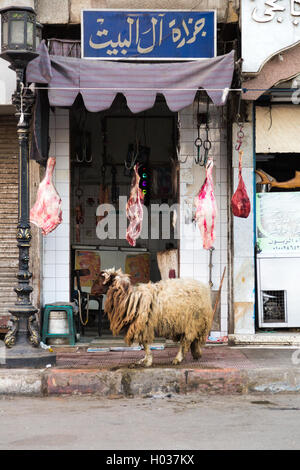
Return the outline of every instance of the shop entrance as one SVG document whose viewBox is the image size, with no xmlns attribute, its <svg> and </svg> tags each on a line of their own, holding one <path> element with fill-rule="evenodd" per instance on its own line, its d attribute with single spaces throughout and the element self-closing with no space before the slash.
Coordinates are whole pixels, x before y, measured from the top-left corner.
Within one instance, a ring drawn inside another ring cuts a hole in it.
<svg viewBox="0 0 300 470">
<path fill-rule="evenodd" d="M 80 283 L 83 292 L 91 292 L 92 286 L 100 270 L 114 267 L 130 274 L 132 283 L 155 281 L 168 277 L 179 277 L 178 256 L 177 204 L 179 200 L 179 187 L 177 157 L 177 114 L 170 112 L 163 98 L 158 98 L 153 108 L 145 112 L 134 114 L 127 107 L 125 97 L 118 95 L 109 110 L 97 113 L 87 112 L 81 98 L 77 99 L 70 111 L 71 192 L 71 291 L 77 290 L 76 271 L 81 270 Z M 126 204 L 130 193 L 135 164 L 139 164 L 140 184 L 144 197 L 143 229 L 134 247 L 126 240 L 126 230 L 128 222 L 126 215 Z M 99 332 L 98 317 L 99 306 L 95 300 L 89 300 L 87 307 L 82 314 L 82 323 L 88 321 L 85 327 L 81 326 L 81 332 L 86 336 L 97 336 Z M 103 317 L 101 336 L 110 334 L 108 320 Z"/>
<path fill-rule="evenodd" d="M 256 225 L 257 307 L 257 326 L 263 329 L 300 328 L 298 279 L 300 275 L 300 218 L 299 214 L 300 194 L 300 159 L 299 146 L 297 142 L 297 123 L 300 117 L 298 109 L 293 105 L 270 105 L 256 108 Z"/>
</svg>

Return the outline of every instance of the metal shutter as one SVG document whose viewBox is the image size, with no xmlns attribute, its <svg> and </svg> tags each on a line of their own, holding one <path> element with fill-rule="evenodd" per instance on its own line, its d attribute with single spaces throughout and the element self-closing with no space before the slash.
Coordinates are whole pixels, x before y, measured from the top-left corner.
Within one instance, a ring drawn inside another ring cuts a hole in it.
<svg viewBox="0 0 300 470">
<path fill-rule="evenodd" d="M 17 297 L 13 289 L 17 284 L 16 276 L 18 265 L 18 252 L 16 238 L 16 229 L 18 221 L 18 145 L 16 127 L 16 119 L 12 116 L 0 116 L 0 323 L 1 317 L 9 315 L 8 309 L 15 303 Z"/>
</svg>

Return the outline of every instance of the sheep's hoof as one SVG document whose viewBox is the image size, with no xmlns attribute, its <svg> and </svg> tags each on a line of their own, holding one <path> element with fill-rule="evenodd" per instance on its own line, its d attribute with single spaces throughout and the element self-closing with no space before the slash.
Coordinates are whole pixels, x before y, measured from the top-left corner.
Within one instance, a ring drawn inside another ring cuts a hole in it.
<svg viewBox="0 0 300 470">
<path fill-rule="evenodd" d="M 142 359 L 136 363 L 136 366 L 145 367 L 150 367 L 152 364 L 152 357 L 148 358 L 150 357 L 146 357 Z"/>
<path fill-rule="evenodd" d="M 173 365 L 177 365 L 181 363 L 182 361 L 177 358 L 175 358 L 172 362 Z"/>
</svg>

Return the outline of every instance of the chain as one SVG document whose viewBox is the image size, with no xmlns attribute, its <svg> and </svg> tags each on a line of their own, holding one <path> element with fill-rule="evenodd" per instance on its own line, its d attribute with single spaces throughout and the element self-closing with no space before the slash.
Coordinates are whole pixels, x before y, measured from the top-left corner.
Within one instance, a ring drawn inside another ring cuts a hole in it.
<svg viewBox="0 0 300 470">
<path fill-rule="evenodd" d="M 208 123 L 209 107 L 209 99 L 207 99 L 206 125 L 206 138 L 203 142 L 200 136 L 200 128 L 201 124 L 200 113 L 200 100 L 198 96 L 198 101 L 197 124 L 197 137 L 194 143 L 197 149 L 197 156 L 195 159 L 195 163 L 200 165 L 201 166 L 206 166 L 208 159 L 209 150 L 210 150 L 212 145 L 210 140 L 209 139 L 209 127 Z M 203 147 L 204 151 L 204 155 L 202 157 L 201 154 L 201 147 Z"/>
</svg>

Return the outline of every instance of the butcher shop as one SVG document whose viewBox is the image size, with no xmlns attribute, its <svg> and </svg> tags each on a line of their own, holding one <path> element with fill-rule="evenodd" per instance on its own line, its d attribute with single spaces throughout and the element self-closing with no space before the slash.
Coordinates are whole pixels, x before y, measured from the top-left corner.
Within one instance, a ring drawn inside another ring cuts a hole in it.
<svg viewBox="0 0 300 470">
<path fill-rule="evenodd" d="M 42 342 L 54 344 L 74 343 L 89 338 L 94 345 L 103 346 L 110 335 L 108 319 L 103 314 L 104 297 L 98 288 L 100 271 L 111 269 L 127 274 L 132 285 L 174 278 L 192 278 L 209 285 L 216 310 L 210 336 L 216 342 L 228 335 L 228 312 L 229 278 L 228 193 L 229 177 L 228 158 L 229 100 L 234 70 L 233 41 L 216 43 L 216 12 L 167 11 L 139 12 L 86 10 L 82 12 L 81 40 L 49 39 L 40 43 L 38 57 L 27 66 L 27 81 L 35 83 L 36 93 L 31 151 L 31 156 L 44 170 L 30 212 L 30 222 L 42 230 L 40 307 L 44 312 Z M 71 329 L 62 320 L 63 307 L 74 306 L 75 325 L 74 338 L 62 338 L 64 328 Z"/>
</svg>

